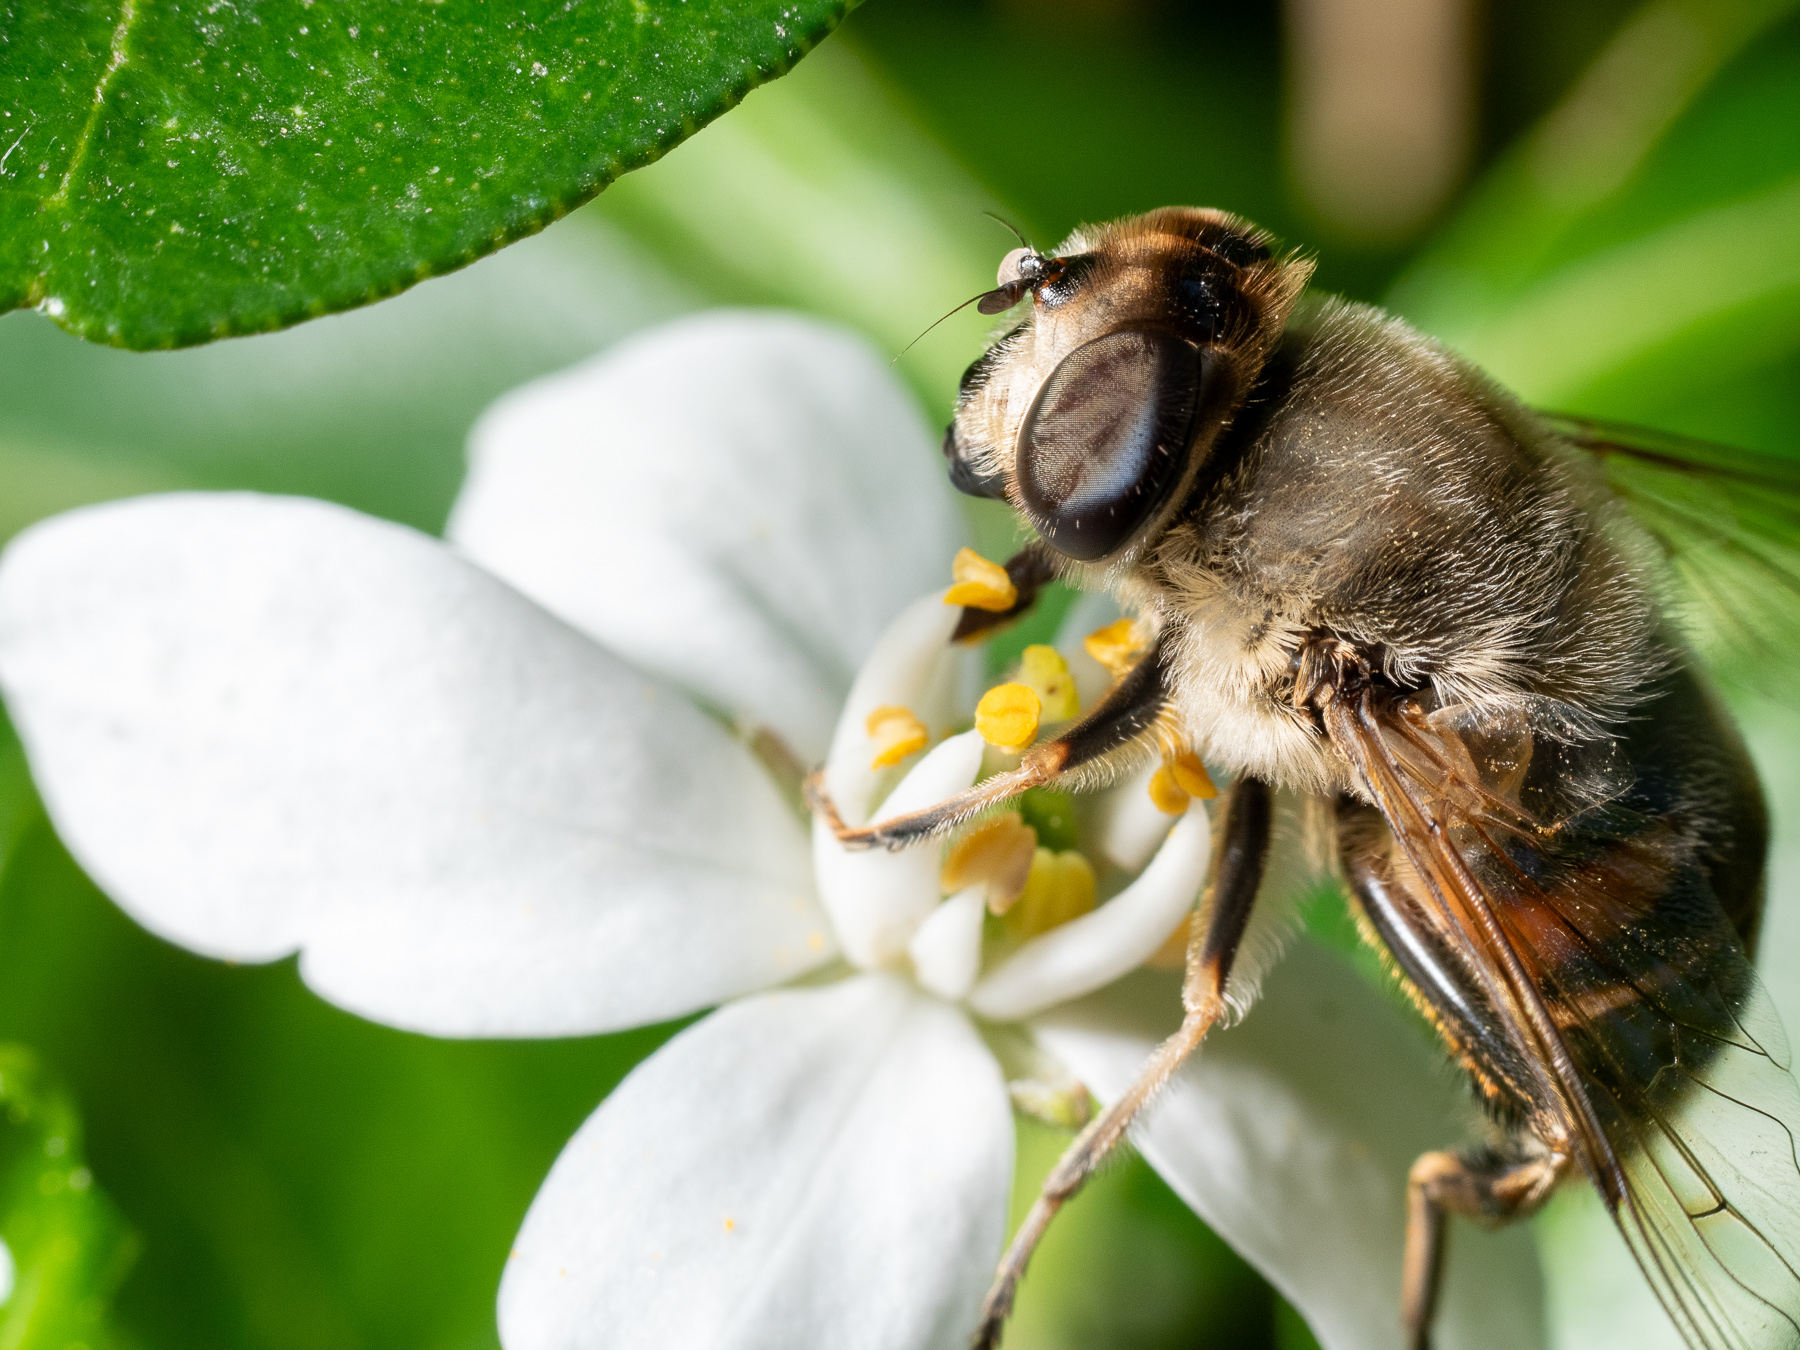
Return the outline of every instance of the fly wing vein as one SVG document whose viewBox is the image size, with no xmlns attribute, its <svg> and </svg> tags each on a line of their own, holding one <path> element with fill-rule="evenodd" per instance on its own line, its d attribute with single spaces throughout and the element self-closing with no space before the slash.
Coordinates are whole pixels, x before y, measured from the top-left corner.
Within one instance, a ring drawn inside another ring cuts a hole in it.
<svg viewBox="0 0 1800 1350">
<path fill-rule="evenodd" d="M 1463 745 L 1441 755 L 1421 746 L 1419 730 L 1366 689 L 1342 694 L 1326 708 L 1326 725 L 1430 897 L 1431 919 L 1479 972 L 1504 1036 L 1539 1069 L 1534 1121 L 1564 1124 L 1569 1145 L 1599 1186 L 1653 1290 L 1695 1350 L 1800 1350 L 1800 1088 L 1764 1029 L 1780 1025 L 1722 911 L 1680 940 L 1688 946 L 1659 947 L 1654 928 L 1619 924 L 1657 874 L 1653 862 L 1623 846 L 1612 872 L 1594 865 L 1539 883 L 1555 870 L 1521 854 L 1533 847 L 1520 810 L 1452 766 L 1475 763 Z"/>
</svg>

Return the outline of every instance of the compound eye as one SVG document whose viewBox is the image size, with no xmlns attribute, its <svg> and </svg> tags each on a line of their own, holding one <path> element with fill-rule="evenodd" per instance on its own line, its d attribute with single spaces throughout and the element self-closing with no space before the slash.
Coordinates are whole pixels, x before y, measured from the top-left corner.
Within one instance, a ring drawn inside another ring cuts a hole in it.
<svg viewBox="0 0 1800 1350">
<path fill-rule="evenodd" d="M 1063 360 L 1042 387 L 1024 420 L 1017 450 L 1017 482 L 1024 509 L 1044 539 L 1060 553 L 1080 561 L 1095 561 L 1117 551 L 1163 505 L 1180 480 L 1214 363 L 1201 349 L 1170 332 L 1152 329 L 1124 329 L 1087 343 Z"/>
</svg>

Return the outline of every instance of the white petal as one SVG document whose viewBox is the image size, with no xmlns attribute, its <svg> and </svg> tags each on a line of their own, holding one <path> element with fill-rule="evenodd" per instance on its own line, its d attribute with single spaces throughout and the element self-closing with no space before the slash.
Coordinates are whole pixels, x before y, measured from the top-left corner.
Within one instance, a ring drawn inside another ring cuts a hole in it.
<svg viewBox="0 0 1800 1350">
<path fill-rule="evenodd" d="M 877 848 L 858 851 L 845 850 L 822 820 L 815 819 L 812 836 L 815 881 L 845 957 L 864 969 L 891 966 L 900 959 L 920 922 L 936 909 L 940 898 L 941 845 L 931 840 L 896 853 Z M 911 770 L 881 806 L 882 820 L 926 806 L 969 788 L 981 766 L 983 742 L 973 730 L 944 741 L 930 751 Z"/>
<path fill-rule="evenodd" d="M 757 763 L 716 724 L 430 538 L 321 503 L 247 495 L 157 497 L 74 512 L 21 535 L 0 563 L 0 678 L 52 815 L 73 852 L 122 906 L 155 932 L 208 955 L 262 962 L 304 947 L 303 974 L 327 998 L 383 1022 L 446 1034 L 564 1034 L 658 1020 L 790 977 L 831 955 L 823 916 L 811 898 L 804 836 Z"/>
<path fill-rule="evenodd" d="M 979 968 L 983 921 L 986 908 L 986 884 L 969 887 L 946 899 L 921 922 L 907 948 L 918 983 L 931 993 L 952 1001 L 961 1001 L 973 987 Z"/>
<path fill-rule="evenodd" d="M 1010 1109 L 999 1069 L 962 1014 L 888 976 L 865 976 L 821 989 L 784 991 L 731 1004 L 673 1040 L 632 1073 L 568 1144 L 528 1213 L 500 1289 L 500 1325 L 506 1350 L 904 1350 L 959 1346 L 968 1333 L 1002 1240 L 1013 1148 Z"/>
<path fill-rule="evenodd" d="M 1241 1025 L 1215 1035 L 1160 1097 L 1134 1136 L 1145 1157 L 1202 1218 L 1263 1273 L 1304 1316 L 1326 1350 L 1386 1350 L 1400 1342 L 1398 1303 L 1407 1170 L 1419 1153 L 1475 1139 L 1467 1096 L 1418 1025 L 1356 977 L 1343 960 L 1303 940 L 1268 978 L 1265 995 Z M 1489 1233 L 1452 1219 L 1445 1295 L 1434 1345 L 1446 1350 L 1543 1346 L 1543 1291 L 1529 1225 Z M 1040 1018 L 1032 1029 L 1104 1101 L 1116 1097 L 1135 1076 L 1151 1049 L 1179 1020 L 1179 981 L 1145 972 Z"/>
<path fill-rule="evenodd" d="M 496 403 L 471 434 L 471 472 L 451 519 L 449 536 L 498 575 L 643 668 L 664 675 L 718 708 L 774 727 L 805 762 L 818 762 L 850 679 L 889 617 L 928 586 L 944 584 L 962 529 L 934 442 L 906 392 L 881 358 L 851 334 L 818 321 L 771 312 L 721 311 L 655 328 L 572 370 L 525 387 Z"/>
<path fill-rule="evenodd" d="M 1129 872 L 1142 868 L 1169 832 L 1175 818 L 1159 809 L 1148 791 L 1151 779 L 1162 766 L 1160 760 L 1153 760 L 1130 778 L 1108 790 L 1098 807 L 1097 832 L 1100 852 L 1115 865 Z"/>
<path fill-rule="evenodd" d="M 1055 1004 L 1089 993 L 1135 969 L 1162 945 L 1193 904 L 1204 881 L 1211 851 L 1210 823 L 1204 805 L 1192 802 L 1147 868 L 1127 888 L 1091 912 L 1028 941 L 981 980 L 970 995 L 969 1004 L 979 1015 L 996 1020 L 1012 1020 L 1030 1016 Z"/>
<path fill-rule="evenodd" d="M 870 713 L 882 706 L 906 706 L 930 726 L 937 710 L 921 706 L 935 686 L 943 684 L 943 667 L 956 661 L 948 645 L 962 610 L 943 603 L 941 590 L 913 600 L 890 621 L 859 671 L 839 713 L 825 766 L 825 783 L 846 823 L 858 826 L 866 822 L 883 772 L 872 767 L 871 743 L 865 723 Z"/>
</svg>

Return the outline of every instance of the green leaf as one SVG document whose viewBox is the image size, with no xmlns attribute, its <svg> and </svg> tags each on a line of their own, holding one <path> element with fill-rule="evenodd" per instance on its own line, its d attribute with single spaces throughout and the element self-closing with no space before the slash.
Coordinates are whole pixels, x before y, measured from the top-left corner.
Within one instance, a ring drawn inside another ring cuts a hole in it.
<svg viewBox="0 0 1800 1350">
<path fill-rule="evenodd" d="M 108 1320 L 108 1301 L 136 1254 L 136 1243 L 112 1204 L 100 1192 L 84 1159 L 80 1122 L 67 1096 L 48 1082 L 34 1055 L 18 1045 L 0 1045 L 0 1239 L 5 1243 L 0 1268 L 0 1344 L 11 1350 L 66 1350 L 77 1345 L 96 1350 L 120 1344 Z"/>
<path fill-rule="evenodd" d="M 551 222 L 628 170 L 649 162 L 792 64 L 838 22 L 850 0 L 271 0 L 219 5 L 198 0 L 0 0 L 0 308 L 35 304 L 76 334 L 121 346 L 167 347 L 274 328 L 369 302 L 466 263 Z"/>
</svg>

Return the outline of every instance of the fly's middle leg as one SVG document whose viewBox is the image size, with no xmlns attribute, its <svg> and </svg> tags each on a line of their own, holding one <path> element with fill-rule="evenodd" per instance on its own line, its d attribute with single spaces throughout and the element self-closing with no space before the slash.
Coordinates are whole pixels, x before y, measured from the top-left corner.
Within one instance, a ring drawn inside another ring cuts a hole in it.
<svg viewBox="0 0 1800 1350">
<path fill-rule="evenodd" d="M 1262 879 L 1270 833 L 1272 807 L 1269 787 L 1255 779 L 1242 779 L 1229 790 L 1223 806 L 1211 882 L 1192 930 L 1183 992 L 1184 1018 L 1180 1028 L 1156 1049 L 1127 1090 L 1083 1130 L 1056 1165 L 1003 1258 L 983 1306 L 982 1316 L 972 1343 L 975 1350 L 988 1350 L 997 1345 L 1027 1263 L 1052 1219 L 1124 1137 L 1139 1112 L 1197 1048 L 1225 1010 L 1225 987 Z"/>
</svg>

